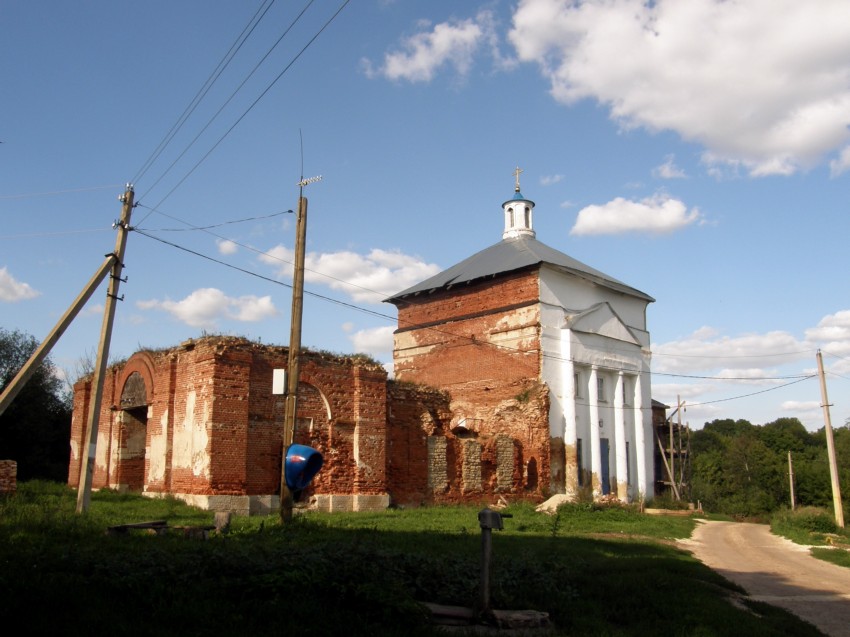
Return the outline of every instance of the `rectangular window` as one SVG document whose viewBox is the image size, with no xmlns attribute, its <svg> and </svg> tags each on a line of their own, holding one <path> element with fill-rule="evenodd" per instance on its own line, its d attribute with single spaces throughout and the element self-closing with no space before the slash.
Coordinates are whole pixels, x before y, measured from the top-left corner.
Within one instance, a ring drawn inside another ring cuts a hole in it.
<svg viewBox="0 0 850 637">
<path fill-rule="evenodd" d="M 627 387 L 628 383 L 624 377 L 622 384 L 622 401 L 624 405 L 628 405 L 629 403 L 627 396 Z"/>
<path fill-rule="evenodd" d="M 605 395 L 604 378 L 601 376 L 597 376 L 597 400 L 600 402 L 607 402 Z"/>
<path fill-rule="evenodd" d="M 582 396 L 581 388 L 580 383 L 580 377 L 579 373 L 574 373 L 574 398 L 581 398 Z"/>
</svg>

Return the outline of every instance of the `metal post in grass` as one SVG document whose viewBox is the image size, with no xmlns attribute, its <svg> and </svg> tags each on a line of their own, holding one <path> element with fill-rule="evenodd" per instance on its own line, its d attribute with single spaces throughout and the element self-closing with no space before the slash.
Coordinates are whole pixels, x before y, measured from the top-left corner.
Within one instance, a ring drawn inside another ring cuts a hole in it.
<svg viewBox="0 0 850 637">
<path fill-rule="evenodd" d="M 485 616 L 490 614 L 490 564 L 492 548 L 492 529 L 503 530 L 503 518 L 511 518 L 512 514 L 501 514 L 486 507 L 478 515 L 479 524 L 482 531 L 482 542 L 479 610 L 479 614 Z"/>
</svg>

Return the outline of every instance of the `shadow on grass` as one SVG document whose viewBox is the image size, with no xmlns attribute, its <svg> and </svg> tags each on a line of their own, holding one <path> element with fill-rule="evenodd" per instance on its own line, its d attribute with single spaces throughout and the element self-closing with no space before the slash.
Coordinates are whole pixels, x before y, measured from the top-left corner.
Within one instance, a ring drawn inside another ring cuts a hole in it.
<svg viewBox="0 0 850 637">
<path fill-rule="evenodd" d="M 280 633 L 304 635 L 436 635 L 419 601 L 474 606 L 478 592 L 481 541 L 478 533 L 414 532 L 332 528 L 306 519 L 285 528 L 270 524 L 253 531 L 195 541 L 175 537 L 132 534 L 126 537 L 106 537 L 101 530 L 65 534 L 55 528 L 43 535 L 33 530 L 17 534 L 13 526 L 2 525 L 0 540 L 0 620 L 8 624 L 25 619 L 25 634 L 64 634 L 157 635 Z M 492 606 L 499 609 L 534 609 L 547 612 L 560 635 L 815 635 L 820 634 L 784 611 L 766 607 L 757 615 L 731 605 L 726 596 L 738 589 L 687 554 L 668 545 L 619 540 L 496 534 L 493 539 Z"/>
</svg>

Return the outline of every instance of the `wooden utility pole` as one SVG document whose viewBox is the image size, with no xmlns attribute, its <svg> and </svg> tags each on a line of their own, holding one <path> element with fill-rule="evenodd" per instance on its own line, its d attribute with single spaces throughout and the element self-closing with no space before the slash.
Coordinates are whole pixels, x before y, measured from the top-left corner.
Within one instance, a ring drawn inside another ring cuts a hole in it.
<svg viewBox="0 0 850 637">
<path fill-rule="evenodd" d="M 298 184 L 301 189 L 297 210 L 295 255 L 289 348 L 287 370 L 287 391 L 285 401 L 285 407 L 280 484 L 280 515 L 282 522 L 287 523 L 292 520 L 294 498 L 286 480 L 286 459 L 289 448 L 293 443 L 297 409 L 297 400 L 303 307 L 304 268 L 306 245 L 307 211 L 307 199 L 303 197 L 303 187 L 321 179 L 321 176 L 302 180 Z"/>
<path fill-rule="evenodd" d="M 124 194 L 118 198 L 123 202 L 121 219 L 118 223 L 118 234 L 113 255 L 107 255 L 112 261 L 112 265 L 95 368 L 93 382 L 94 394 L 90 404 L 87 422 L 87 444 L 81 449 L 82 461 L 81 472 L 78 488 L 76 513 L 85 513 L 90 505 L 92 480 L 94 469 L 100 410 L 102 400 L 103 388 L 116 306 L 116 302 L 124 299 L 118 297 L 125 250 L 130 226 L 131 213 L 134 206 L 134 187 L 128 183 Z"/>
<path fill-rule="evenodd" d="M 825 424 L 828 455 L 830 470 L 835 516 L 837 526 L 841 528 L 845 526 L 838 474 L 832 427 L 829 408 L 830 406 L 828 399 L 821 351 L 818 349 L 817 354 L 818 373 L 819 373 L 823 412 Z"/>
<path fill-rule="evenodd" d="M 674 491 L 677 502 L 680 498 L 680 494 L 676 485 L 675 463 L 674 452 L 674 426 L 672 416 L 669 421 L 669 467 L 671 484 L 674 485 Z M 677 395 L 677 412 L 679 412 L 679 419 L 680 417 L 680 410 L 681 404 L 680 397 Z"/>
<path fill-rule="evenodd" d="M 790 490 L 791 508 L 793 512 L 795 509 L 795 489 L 793 468 L 792 459 L 792 454 L 790 450 L 788 452 L 789 482 L 790 482 Z"/>
</svg>

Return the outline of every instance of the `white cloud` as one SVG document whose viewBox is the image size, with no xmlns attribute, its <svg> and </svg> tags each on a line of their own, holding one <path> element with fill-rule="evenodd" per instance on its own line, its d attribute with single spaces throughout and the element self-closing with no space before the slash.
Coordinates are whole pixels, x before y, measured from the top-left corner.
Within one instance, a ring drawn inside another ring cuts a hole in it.
<svg viewBox="0 0 850 637">
<path fill-rule="evenodd" d="M 821 0 L 815 5 L 797 0 L 754 0 L 731 2 L 724 0 L 659 0 L 650 3 L 639 0 L 520 0 L 509 36 L 520 61 L 536 63 L 549 81 L 553 97 L 566 104 L 589 98 L 606 105 L 612 118 L 625 128 L 642 127 L 652 131 L 671 130 L 706 147 L 705 160 L 708 164 L 742 166 L 753 176 L 791 173 L 811 166 L 850 141 L 850 4 L 844 0 Z M 833 162 L 833 173 L 847 168 L 847 157 Z"/>
<path fill-rule="evenodd" d="M 849 169 L 850 169 L 850 145 L 843 148 L 838 158 L 830 162 L 830 173 L 832 177 L 836 177 Z"/>
<path fill-rule="evenodd" d="M 104 305 L 101 303 L 96 303 L 90 306 L 85 306 L 80 312 L 79 316 L 90 316 L 99 315 L 103 313 L 104 309 Z"/>
<path fill-rule="evenodd" d="M 385 298 L 403 290 L 439 272 L 439 266 L 426 263 L 417 258 L 394 251 L 373 249 L 366 255 L 345 251 L 330 253 L 306 253 L 305 258 L 305 282 L 328 285 L 331 289 L 343 291 L 357 302 L 379 303 Z M 292 277 L 294 251 L 284 246 L 279 245 L 260 257 L 262 261 L 275 267 L 279 276 Z"/>
<path fill-rule="evenodd" d="M 209 329 L 215 328 L 220 321 L 225 319 L 247 322 L 256 322 L 275 316 L 277 313 L 270 296 L 259 297 L 252 295 L 237 297 L 229 297 L 216 288 L 201 288 L 193 292 L 181 301 L 161 300 L 138 301 L 136 306 L 144 310 L 155 309 L 165 311 L 180 321 L 194 327 Z"/>
<path fill-rule="evenodd" d="M 238 245 L 234 242 L 230 240 L 224 239 L 217 239 L 216 241 L 218 250 L 220 254 L 225 255 L 232 255 L 238 251 Z"/>
<path fill-rule="evenodd" d="M 664 179 L 678 179 L 687 177 L 684 170 L 678 167 L 675 163 L 673 155 L 669 155 L 663 164 L 653 169 L 653 176 Z"/>
<path fill-rule="evenodd" d="M 0 301 L 9 302 L 15 302 L 34 298 L 40 295 L 41 293 L 32 288 L 29 284 L 17 281 L 9 272 L 5 266 L 0 269 Z"/>
<path fill-rule="evenodd" d="M 730 399 L 765 394 L 760 400 L 768 401 L 765 422 L 784 416 L 797 417 L 812 431 L 822 425 L 820 402 L 804 398 L 818 395 L 815 350 L 822 348 L 825 372 L 843 377 L 850 374 L 850 310 L 843 310 L 822 318 L 815 327 L 805 330 L 805 339 L 800 339 L 784 331 L 725 336 L 712 327 L 704 327 L 678 340 L 652 345 L 653 398 L 673 406 L 678 396 L 692 405 L 690 416 L 700 422 L 735 413 L 732 404 L 725 404 Z M 777 399 L 775 394 L 766 393 L 787 385 L 795 385 L 795 394 L 805 399 Z M 670 383 L 659 382 L 668 377 L 675 379 Z"/>
<path fill-rule="evenodd" d="M 777 366 L 801 360 L 811 351 L 807 345 L 785 331 L 773 331 L 762 334 L 745 334 L 733 337 L 720 335 L 711 328 L 701 328 L 684 339 L 653 345 L 653 371 L 661 373 L 690 373 L 712 371 L 711 376 L 742 377 L 756 379 L 778 375 L 775 370 Z"/>
<path fill-rule="evenodd" d="M 579 212 L 575 224 L 569 233 L 573 235 L 589 235 L 618 234 L 630 232 L 642 232 L 656 234 L 669 233 L 689 225 L 699 220 L 701 216 L 697 208 L 688 212 L 687 207 L 684 203 L 663 194 L 659 194 L 640 201 L 632 201 L 621 198 L 617 198 L 604 205 L 593 205 L 586 207 Z"/>
<path fill-rule="evenodd" d="M 821 349 L 824 355 L 824 365 L 834 372 L 840 374 L 850 374 L 850 310 L 843 310 L 823 317 L 816 326 L 805 331 L 806 340 L 810 347 Z"/>
<path fill-rule="evenodd" d="M 564 179 L 564 175 L 560 174 L 555 174 L 557 175 L 545 176 L 541 177 L 540 182 L 542 186 L 547 186 L 555 184 L 560 182 Z"/>
<path fill-rule="evenodd" d="M 430 82 L 441 67 L 452 66 L 462 77 L 469 73 L 475 54 L 483 42 L 489 43 L 492 51 L 494 36 L 492 13 L 482 10 L 475 18 L 449 21 L 437 24 L 429 31 L 424 30 L 405 39 L 400 50 L 385 54 L 383 62 L 379 68 L 374 68 L 369 60 L 363 60 L 363 65 L 369 78 L 381 76 L 391 80 L 406 80 L 410 82 Z"/>
<path fill-rule="evenodd" d="M 348 336 L 356 352 L 369 354 L 379 358 L 385 358 L 388 354 L 391 356 L 393 349 L 393 338 L 394 326 L 387 326 L 382 327 L 360 330 Z"/>
<path fill-rule="evenodd" d="M 781 407 L 787 411 L 798 412 L 810 412 L 814 410 L 821 410 L 821 404 L 817 401 L 795 401 L 789 400 L 781 403 Z"/>
</svg>

